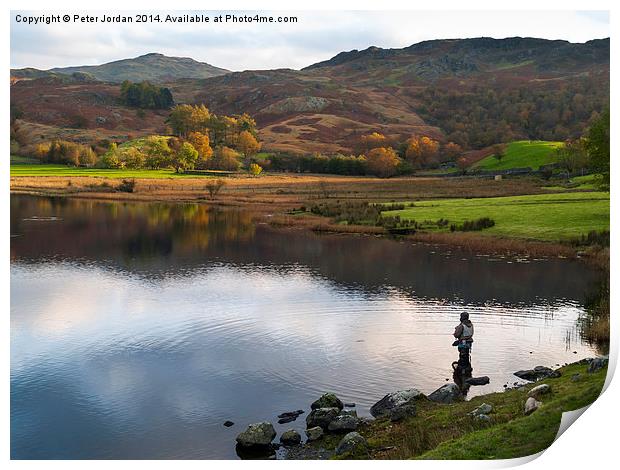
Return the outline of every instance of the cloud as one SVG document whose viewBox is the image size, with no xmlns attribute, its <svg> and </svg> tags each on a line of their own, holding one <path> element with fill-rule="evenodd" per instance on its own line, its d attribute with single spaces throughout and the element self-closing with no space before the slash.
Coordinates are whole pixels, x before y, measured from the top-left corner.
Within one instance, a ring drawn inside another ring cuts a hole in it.
<svg viewBox="0 0 620 470">
<path fill-rule="evenodd" d="M 487 36 L 499 38 L 515 36 L 525 36 L 581 42 L 609 36 L 609 12 L 555 11 L 357 11 L 233 12 L 238 16 L 259 14 L 263 16 L 297 16 L 297 23 L 145 23 L 109 24 L 95 23 L 25 24 L 16 22 L 16 15 L 42 15 L 35 11 L 14 11 L 11 20 L 11 67 L 49 68 L 61 66 L 98 64 L 151 52 L 159 52 L 168 55 L 189 57 L 231 70 L 286 68 L 300 68 L 331 57 L 342 51 L 377 46 L 387 48 L 405 47 L 422 40 Z M 163 19 L 166 15 L 203 14 L 212 17 L 228 12 L 212 11 L 151 11 Z M 136 14 L 124 11 L 123 16 Z M 90 15 L 102 15 L 100 11 Z"/>
</svg>

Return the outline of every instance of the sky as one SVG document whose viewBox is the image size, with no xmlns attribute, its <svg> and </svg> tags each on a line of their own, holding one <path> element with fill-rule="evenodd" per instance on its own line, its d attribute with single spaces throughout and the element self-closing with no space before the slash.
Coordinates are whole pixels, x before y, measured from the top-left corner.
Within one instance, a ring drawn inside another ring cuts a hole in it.
<svg viewBox="0 0 620 470">
<path fill-rule="evenodd" d="M 43 69 L 80 65 L 95 65 L 115 60 L 134 57 L 153 51 L 171 56 L 188 57 L 233 71 L 284 68 L 298 69 L 332 57 L 340 52 L 376 46 L 384 48 L 401 48 L 425 40 L 484 36 L 498 38 L 521 36 L 557 39 L 579 42 L 610 36 L 609 13 L 600 11 L 345 11 L 284 11 L 270 12 L 174 11 L 154 10 L 141 13 L 159 14 L 162 19 L 167 15 L 202 14 L 212 17 L 227 13 L 268 16 L 297 16 L 297 23 L 211 23 L 192 24 L 148 23 L 110 24 L 94 23 L 26 24 L 16 21 L 16 16 L 40 16 L 43 12 L 29 11 L 11 11 L 11 68 L 32 67 Z M 91 11 L 87 13 L 96 16 L 121 14 L 132 15 L 129 11 Z M 47 10 L 45 14 L 72 14 L 80 12 L 60 10 L 56 12 Z"/>
</svg>

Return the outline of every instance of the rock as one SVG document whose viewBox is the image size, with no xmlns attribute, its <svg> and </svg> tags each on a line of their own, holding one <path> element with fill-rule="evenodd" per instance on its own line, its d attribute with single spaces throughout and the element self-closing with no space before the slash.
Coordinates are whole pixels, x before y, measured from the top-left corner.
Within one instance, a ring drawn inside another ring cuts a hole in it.
<svg viewBox="0 0 620 470">
<path fill-rule="evenodd" d="M 576 382 L 581 380 L 581 375 L 578 373 L 575 374 L 571 376 L 571 380 L 572 382 Z"/>
<path fill-rule="evenodd" d="M 546 378 L 558 377 L 562 375 L 559 371 L 555 371 L 547 367 L 541 366 L 537 366 L 533 369 L 525 370 L 518 371 L 513 374 L 518 377 L 525 380 L 531 381 L 535 381 Z"/>
<path fill-rule="evenodd" d="M 335 419 L 338 415 L 340 411 L 338 408 L 332 407 L 327 408 L 320 408 L 312 410 L 306 418 L 306 422 L 307 428 L 311 428 L 317 426 L 319 426 L 324 429 L 328 428 L 330 422 Z"/>
<path fill-rule="evenodd" d="M 269 446 L 276 435 L 276 433 L 272 424 L 267 422 L 250 424 L 245 431 L 244 431 L 237 436 L 236 440 L 241 447 L 264 447 Z"/>
<path fill-rule="evenodd" d="M 323 408 L 338 408 L 338 410 L 342 410 L 344 406 L 342 402 L 335 394 L 331 393 L 324 393 L 321 397 L 311 404 L 311 409 L 313 410 Z"/>
<path fill-rule="evenodd" d="M 461 398 L 461 392 L 458 386 L 454 383 L 450 383 L 443 386 L 436 390 L 428 396 L 429 400 L 439 403 L 449 404 L 455 402 Z"/>
<path fill-rule="evenodd" d="M 318 426 L 311 428 L 305 430 L 305 433 L 309 442 L 315 441 L 319 439 L 323 436 L 324 433 L 322 428 Z"/>
<path fill-rule="evenodd" d="M 356 404 L 352 402 L 348 402 L 350 403 L 344 403 L 344 406 L 348 408 L 352 408 L 356 407 Z"/>
<path fill-rule="evenodd" d="M 352 416 L 348 415 L 339 415 L 329 423 L 328 427 L 328 431 L 333 432 L 348 432 L 353 431 L 357 429 L 359 425 L 359 421 L 357 417 Z"/>
<path fill-rule="evenodd" d="M 279 424 L 283 424 L 291 422 L 296 420 L 298 416 L 304 413 L 304 411 L 302 410 L 296 410 L 298 411 L 294 411 L 282 413 L 278 416 L 279 420 L 278 421 Z"/>
<path fill-rule="evenodd" d="M 366 440 L 357 432 L 350 432 L 344 436 L 338 445 L 336 449 L 336 454 L 341 455 L 347 453 L 361 451 L 366 451 L 368 447 Z"/>
<path fill-rule="evenodd" d="M 492 412 L 493 408 L 490 404 L 483 403 L 472 411 L 469 414 L 475 417 L 476 416 L 483 415 L 487 415 Z"/>
<path fill-rule="evenodd" d="M 286 431 L 282 434 L 280 438 L 280 442 L 285 446 L 290 446 L 299 445 L 301 442 L 301 436 L 295 429 L 291 429 Z"/>
<path fill-rule="evenodd" d="M 484 414 L 477 414 L 479 415 L 475 415 L 474 419 L 477 421 L 484 422 L 490 422 L 491 420 L 491 419 L 488 415 Z"/>
<path fill-rule="evenodd" d="M 230 427 L 234 425 L 234 422 L 233 422 L 229 420 L 228 420 L 223 423 L 223 425 L 226 427 Z"/>
<path fill-rule="evenodd" d="M 107 121 L 106 117 L 102 116 L 97 116 L 96 119 L 95 118 L 97 124 L 105 124 Z"/>
<path fill-rule="evenodd" d="M 391 410 L 389 417 L 391 422 L 397 422 L 401 421 L 406 418 L 416 416 L 416 408 L 415 404 L 411 404 L 407 405 L 403 405 L 395 408 Z"/>
<path fill-rule="evenodd" d="M 592 373 L 597 371 L 607 366 L 608 362 L 608 358 L 609 357 L 605 356 L 604 357 L 600 357 L 592 359 L 589 364 L 588 369 L 588 373 Z"/>
<path fill-rule="evenodd" d="M 371 415 L 376 418 L 389 416 L 394 409 L 402 406 L 415 405 L 416 400 L 424 398 L 424 395 L 416 389 L 410 389 L 399 391 L 385 395 L 385 396 L 371 407 L 370 410 Z"/>
<path fill-rule="evenodd" d="M 538 398 L 543 395 L 551 392 L 551 387 L 547 384 L 542 384 L 532 388 L 528 393 L 528 397 L 531 397 Z"/>
<path fill-rule="evenodd" d="M 533 397 L 529 397 L 525 403 L 524 412 L 525 415 L 528 415 L 532 413 L 537 410 L 542 403 L 538 401 Z"/>
<path fill-rule="evenodd" d="M 473 386 L 477 386 L 486 385 L 490 383 L 490 378 L 487 376 L 484 376 L 480 377 L 473 377 L 466 379 L 466 383 Z"/>
<path fill-rule="evenodd" d="M 340 411 L 340 415 L 345 416 L 352 416 L 357 418 L 358 417 L 357 412 L 356 410 L 344 410 L 344 409 Z"/>
</svg>

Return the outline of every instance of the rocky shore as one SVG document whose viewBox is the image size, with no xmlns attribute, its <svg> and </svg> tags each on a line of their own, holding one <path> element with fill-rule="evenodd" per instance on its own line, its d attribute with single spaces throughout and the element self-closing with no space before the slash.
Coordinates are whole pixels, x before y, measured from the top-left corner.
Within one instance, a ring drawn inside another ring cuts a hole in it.
<svg viewBox="0 0 620 470">
<path fill-rule="evenodd" d="M 565 383 L 577 384 L 581 381 L 597 374 L 607 366 L 607 356 L 585 360 L 556 369 L 540 366 L 526 370 L 517 371 L 513 374 L 527 382 L 506 389 L 502 392 L 481 396 L 470 402 L 464 401 L 463 391 L 454 383 L 445 384 L 427 396 L 415 388 L 388 393 L 370 408 L 372 418 L 358 417 L 354 403 L 345 403 L 333 393 L 325 393 L 312 403 L 305 419 L 306 428 L 303 436 L 295 429 L 288 429 L 280 435 L 279 442 L 274 442 L 277 434 L 271 422 L 252 423 L 237 436 L 237 453 L 242 458 L 272 459 L 276 458 L 297 459 L 362 458 L 378 457 L 397 449 L 398 445 L 381 445 L 390 442 L 390 435 L 416 418 L 420 409 L 426 414 L 437 419 L 444 410 L 451 410 L 462 421 L 467 419 L 474 430 L 533 415 L 549 400 L 566 391 Z M 305 414 L 305 410 L 296 410 L 278 415 L 280 424 L 290 422 Z M 569 380 L 564 375 L 565 371 L 582 371 L 570 374 Z M 561 385 L 556 386 L 554 380 L 562 380 Z M 507 421 L 505 408 L 511 411 Z M 488 379 L 477 382 L 487 383 Z"/>
</svg>

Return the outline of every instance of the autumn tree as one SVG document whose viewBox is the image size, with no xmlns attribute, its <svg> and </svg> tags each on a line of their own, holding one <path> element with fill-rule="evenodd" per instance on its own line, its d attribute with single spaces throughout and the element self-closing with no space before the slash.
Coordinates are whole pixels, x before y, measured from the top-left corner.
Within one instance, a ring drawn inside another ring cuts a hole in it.
<svg viewBox="0 0 620 470">
<path fill-rule="evenodd" d="M 499 161 L 501 161 L 505 155 L 506 153 L 506 144 L 500 143 L 496 144 L 494 144 L 491 148 L 492 153 L 493 157 Z"/>
<path fill-rule="evenodd" d="M 210 145 L 210 140 L 208 134 L 199 132 L 191 132 L 188 136 L 188 140 L 198 152 L 198 159 L 197 166 L 205 169 L 208 165 L 208 161 L 213 157 L 213 150 Z"/>
<path fill-rule="evenodd" d="M 228 171 L 238 171 L 241 166 L 239 159 L 239 153 L 233 149 L 225 146 L 221 146 L 216 149 L 214 158 L 212 164 L 213 168 L 216 169 Z"/>
<path fill-rule="evenodd" d="M 259 173 L 262 173 L 263 169 L 261 166 L 255 163 L 251 163 L 248 168 L 248 172 L 253 176 L 257 176 L 261 174 Z"/>
<path fill-rule="evenodd" d="M 367 135 L 362 135 L 360 139 L 360 151 L 366 153 L 375 148 L 380 147 L 385 147 L 386 143 L 386 137 L 380 133 L 374 132 Z"/>
<path fill-rule="evenodd" d="M 439 143 L 436 141 L 426 136 L 415 136 L 406 141 L 407 144 L 405 152 L 405 156 L 414 168 L 419 168 L 431 165 L 437 161 L 439 149 Z"/>
<path fill-rule="evenodd" d="M 463 151 L 460 145 L 453 142 L 449 142 L 443 146 L 443 152 L 446 160 L 452 161 L 456 159 Z"/>
<path fill-rule="evenodd" d="M 467 169 L 469 165 L 469 164 L 466 158 L 462 157 L 459 157 L 456 162 L 457 166 L 463 175 L 467 174 Z"/>
<path fill-rule="evenodd" d="M 370 173 L 380 177 L 387 177 L 394 176 L 397 172 L 398 167 L 400 163 L 400 160 L 393 148 L 389 147 L 378 147 L 369 151 L 366 158 L 367 169 Z"/>
<path fill-rule="evenodd" d="M 246 165 L 249 165 L 250 159 L 256 155 L 260 149 L 261 145 L 255 137 L 248 131 L 245 130 L 241 132 L 240 131 L 237 143 L 237 148 L 244 156 L 246 161 Z"/>
</svg>

